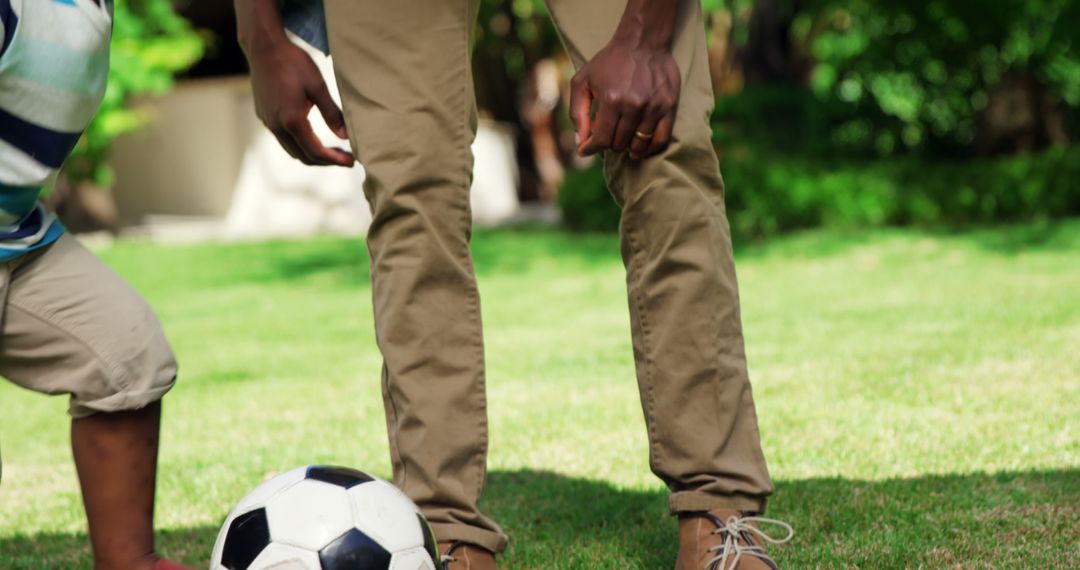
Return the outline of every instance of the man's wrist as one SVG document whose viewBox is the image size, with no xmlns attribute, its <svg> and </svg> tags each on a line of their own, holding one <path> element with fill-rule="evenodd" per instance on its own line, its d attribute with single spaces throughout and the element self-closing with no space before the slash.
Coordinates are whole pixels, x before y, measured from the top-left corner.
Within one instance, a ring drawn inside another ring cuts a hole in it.
<svg viewBox="0 0 1080 570">
<path fill-rule="evenodd" d="M 612 41 L 632 48 L 658 51 L 671 49 L 679 0 L 630 0 L 616 31 Z"/>
<path fill-rule="evenodd" d="M 238 34 L 238 42 L 242 50 L 248 58 L 250 60 L 262 53 L 275 49 L 289 42 L 283 31 L 276 33 L 268 31 L 253 31 L 248 33 Z"/>
<path fill-rule="evenodd" d="M 237 17 L 237 39 L 240 46 L 249 59 L 261 52 L 278 47 L 288 42 L 281 19 L 279 8 L 276 0 L 236 0 L 235 5 Z"/>
<path fill-rule="evenodd" d="M 669 51 L 671 47 L 671 35 L 649 30 L 641 26 L 634 25 L 618 28 L 611 42 L 628 46 L 635 49 L 643 49 L 655 51 Z"/>
</svg>

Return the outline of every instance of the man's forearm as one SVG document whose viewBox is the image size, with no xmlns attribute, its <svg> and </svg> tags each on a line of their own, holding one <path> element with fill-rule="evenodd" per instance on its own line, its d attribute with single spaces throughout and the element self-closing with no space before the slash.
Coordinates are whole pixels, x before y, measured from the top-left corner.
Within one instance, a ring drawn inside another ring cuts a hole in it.
<svg viewBox="0 0 1080 570">
<path fill-rule="evenodd" d="M 287 41 L 284 31 L 278 0 L 235 0 L 234 4 L 237 18 L 237 36 L 240 46 L 250 58 L 253 52 L 261 47 L 273 44 L 280 41 Z"/>
<path fill-rule="evenodd" d="M 628 43 L 637 47 L 645 47 L 659 49 L 670 49 L 674 32 L 678 8 L 681 0 L 629 0 L 615 35 L 615 40 Z"/>
</svg>

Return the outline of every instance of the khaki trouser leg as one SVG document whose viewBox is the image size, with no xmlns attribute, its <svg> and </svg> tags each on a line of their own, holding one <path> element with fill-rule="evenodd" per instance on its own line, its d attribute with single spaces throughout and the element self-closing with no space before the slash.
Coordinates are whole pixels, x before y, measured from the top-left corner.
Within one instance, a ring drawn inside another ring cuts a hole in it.
<svg viewBox="0 0 1080 570">
<path fill-rule="evenodd" d="M 65 233 L 55 243 L 11 261 L 0 263 L 0 375 L 20 386 L 44 394 L 70 394 L 69 412 L 73 418 L 83 418 L 95 414 L 138 410 L 159 401 L 174 385 L 177 373 L 176 360 L 156 315 L 136 291 L 71 236 Z"/>
<path fill-rule="evenodd" d="M 653 470 L 671 489 L 670 507 L 673 512 L 732 508 L 761 512 L 772 487 L 761 448 L 745 358 L 735 271 L 723 197 L 723 184 L 711 142 L 709 119 L 714 104 L 705 45 L 703 18 L 698 0 L 683 0 L 673 50 L 683 76 L 683 88 L 672 143 L 662 155 L 637 163 L 610 152 L 604 164 L 610 188 L 623 209 L 621 229 L 622 252 L 626 268 L 637 373 L 650 441 L 650 463 Z M 626 0 L 547 0 L 553 16 L 575 65 L 585 62 L 610 41 L 626 5 Z"/>
<path fill-rule="evenodd" d="M 332 52 L 354 152 L 367 171 L 365 190 L 374 215 L 367 242 L 371 258 L 376 336 L 384 358 L 383 389 L 395 482 L 421 507 L 441 541 L 463 540 L 498 552 L 505 548 L 506 538 L 496 524 L 477 510 L 486 472 L 487 432 L 483 345 L 479 300 L 469 248 L 470 230 L 469 192 L 472 168 L 471 144 L 477 123 L 469 53 L 478 0 L 328 0 L 326 6 Z"/>
</svg>

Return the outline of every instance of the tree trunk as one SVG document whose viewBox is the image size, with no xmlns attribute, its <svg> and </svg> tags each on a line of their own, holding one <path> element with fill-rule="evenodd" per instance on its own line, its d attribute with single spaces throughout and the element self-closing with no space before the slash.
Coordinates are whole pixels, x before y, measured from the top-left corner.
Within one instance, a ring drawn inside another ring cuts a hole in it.
<svg viewBox="0 0 1080 570">
<path fill-rule="evenodd" d="M 739 59 L 747 85 L 783 84 L 802 84 L 806 75 L 805 66 L 796 53 L 791 39 L 791 28 L 795 16 L 802 7 L 802 0 L 759 0 L 754 6 L 749 26 L 749 35 L 747 43 L 739 51 Z"/>
</svg>

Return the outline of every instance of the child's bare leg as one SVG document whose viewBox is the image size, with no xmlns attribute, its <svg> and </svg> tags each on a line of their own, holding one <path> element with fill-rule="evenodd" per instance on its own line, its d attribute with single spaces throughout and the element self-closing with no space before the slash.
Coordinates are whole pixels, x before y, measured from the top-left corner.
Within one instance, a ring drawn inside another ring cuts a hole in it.
<svg viewBox="0 0 1080 570">
<path fill-rule="evenodd" d="M 99 414 L 73 420 L 71 433 L 73 452 L 82 490 L 95 562 L 95 570 L 152 570 L 156 562 L 153 527 L 153 518 L 161 406 L 159 401 L 141 410 Z"/>
<path fill-rule="evenodd" d="M 153 527 L 154 494 L 161 409 L 159 402 L 174 384 L 178 372 L 175 359 L 160 323 L 148 305 L 134 290 L 76 240 L 64 233 L 54 244 L 21 258 L 16 267 L 1 265 L 9 271 L 5 304 L 0 305 L 0 375 L 27 389 L 48 394 L 71 393 L 72 446 L 88 518 L 96 570 L 149 570 L 155 566 Z M 0 270 L 0 294 L 4 274 Z"/>
</svg>

